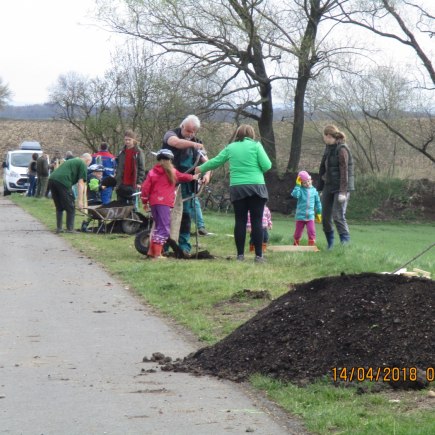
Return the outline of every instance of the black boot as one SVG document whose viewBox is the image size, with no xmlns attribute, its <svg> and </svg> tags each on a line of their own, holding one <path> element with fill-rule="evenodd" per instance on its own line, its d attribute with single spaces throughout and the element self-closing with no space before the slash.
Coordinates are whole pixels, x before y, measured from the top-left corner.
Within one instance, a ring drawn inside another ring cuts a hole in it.
<svg viewBox="0 0 435 435">
<path fill-rule="evenodd" d="M 63 211 L 56 211 L 56 233 L 62 233 L 63 231 L 62 227 L 63 223 Z"/>
<path fill-rule="evenodd" d="M 75 217 L 74 213 L 67 213 L 66 217 L 67 231 L 68 232 L 74 232 L 74 223 Z"/>
</svg>

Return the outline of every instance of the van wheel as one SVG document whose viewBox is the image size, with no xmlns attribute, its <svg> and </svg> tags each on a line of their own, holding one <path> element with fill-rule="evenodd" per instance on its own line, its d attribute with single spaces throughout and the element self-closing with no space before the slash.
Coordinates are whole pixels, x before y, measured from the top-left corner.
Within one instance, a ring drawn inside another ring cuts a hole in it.
<svg viewBox="0 0 435 435">
<path fill-rule="evenodd" d="M 12 193 L 8 190 L 6 185 L 4 183 L 4 190 L 3 192 L 4 196 L 7 196 L 11 194 Z"/>
<path fill-rule="evenodd" d="M 147 255 L 149 247 L 150 241 L 150 229 L 145 229 L 147 230 L 143 230 L 136 234 L 134 243 L 136 250 L 140 253 L 144 255 Z"/>
</svg>

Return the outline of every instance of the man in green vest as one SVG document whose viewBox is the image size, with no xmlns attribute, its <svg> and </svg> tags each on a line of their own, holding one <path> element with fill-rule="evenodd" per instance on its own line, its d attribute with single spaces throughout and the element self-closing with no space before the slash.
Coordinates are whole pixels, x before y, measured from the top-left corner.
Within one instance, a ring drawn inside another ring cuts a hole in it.
<svg viewBox="0 0 435 435">
<path fill-rule="evenodd" d="M 75 206 L 75 197 L 72 188 L 77 183 L 77 207 L 81 210 L 84 206 L 84 200 L 87 177 L 87 169 L 93 159 L 90 154 L 86 153 L 79 158 L 74 158 L 67 160 L 55 170 L 52 173 L 49 178 L 49 187 L 56 210 L 56 233 L 63 232 L 62 226 L 63 216 L 63 211 L 66 211 L 66 232 L 70 233 L 74 232 Z"/>
</svg>

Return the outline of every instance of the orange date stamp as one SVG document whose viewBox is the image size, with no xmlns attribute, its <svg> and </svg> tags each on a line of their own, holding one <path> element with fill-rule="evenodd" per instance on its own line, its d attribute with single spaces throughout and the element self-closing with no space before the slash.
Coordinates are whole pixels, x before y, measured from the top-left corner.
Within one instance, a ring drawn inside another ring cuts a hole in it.
<svg viewBox="0 0 435 435">
<path fill-rule="evenodd" d="M 396 382 L 417 381 L 418 371 L 417 367 L 334 367 L 331 369 L 333 382 L 345 381 L 343 382 L 362 382 L 366 381 L 375 382 Z M 433 382 L 435 379 L 435 367 L 428 367 L 424 371 L 427 382 Z"/>
</svg>

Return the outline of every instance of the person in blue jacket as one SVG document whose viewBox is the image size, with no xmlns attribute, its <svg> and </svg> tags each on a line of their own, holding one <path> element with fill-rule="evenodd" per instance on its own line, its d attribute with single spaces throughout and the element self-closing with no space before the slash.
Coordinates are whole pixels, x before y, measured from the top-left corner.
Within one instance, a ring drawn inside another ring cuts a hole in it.
<svg viewBox="0 0 435 435">
<path fill-rule="evenodd" d="M 105 142 L 101 143 L 99 151 L 92 155 L 92 164 L 102 165 L 104 168 L 103 179 L 107 179 L 107 177 L 114 177 L 115 175 L 117 164 L 115 156 L 109 152 L 109 145 Z M 113 183 L 106 183 L 106 187 L 101 192 L 101 200 L 103 204 L 107 204 L 111 201 L 113 189 Z"/>
<path fill-rule="evenodd" d="M 294 245 L 298 246 L 299 245 L 305 226 L 307 229 L 309 246 L 315 246 L 316 240 L 316 236 L 315 221 L 321 224 L 321 218 L 322 208 L 320 198 L 318 192 L 312 185 L 312 180 L 310 175 L 305 171 L 300 171 L 296 180 L 296 185 L 291 194 L 295 198 L 297 199 L 297 204 L 295 217 L 296 219 L 296 226 L 294 234 Z"/>
</svg>

